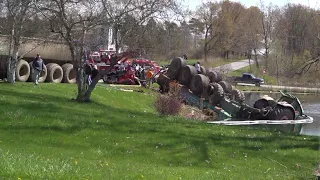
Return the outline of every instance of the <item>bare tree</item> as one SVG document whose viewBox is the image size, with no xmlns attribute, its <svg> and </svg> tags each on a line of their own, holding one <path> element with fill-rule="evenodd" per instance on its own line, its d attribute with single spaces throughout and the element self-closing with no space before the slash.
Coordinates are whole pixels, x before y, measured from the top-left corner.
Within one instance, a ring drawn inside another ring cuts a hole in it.
<svg viewBox="0 0 320 180">
<path fill-rule="evenodd" d="M 222 21 L 218 21 L 218 15 L 220 4 L 216 3 L 208 2 L 208 3 L 201 4 L 203 5 L 196 10 L 196 18 L 193 19 L 190 23 L 197 27 L 198 30 L 202 30 L 204 34 L 204 49 L 203 47 L 204 55 L 204 60 L 207 61 L 208 56 L 209 52 L 210 52 L 215 48 L 219 41 L 219 33 L 218 28 L 220 25 L 219 23 Z"/>
<path fill-rule="evenodd" d="M 77 76 L 78 94 L 76 100 L 81 101 L 89 101 L 90 99 L 91 93 L 95 87 L 99 79 L 94 79 L 88 89 L 86 85 L 87 83 L 87 75 L 84 70 L 85 64 L 85 58 L 84 60 L 86 34 L 91 30 L 92 30 L 107 19 L 101 19 L 102 15 L 101 6 L 97 0 L 79 0 L 75 1 L 65 0 L 54 0 L 50 1 L 39 1 L 35 3 L 35 6 L 41 11 L 43 16 L 50 20 L 51 32 L 60 34 L 60 35 L 66 42 L 69 47 L 73 64 L 73 68 L 77 71 Z M 110 70 L 112 67 L 110 65 Z"/>
<path fill-rule="evenodd" d="M 7 24 L 6 24 L 9 29 L 10 33 L 8 58 L 7 65 L 7 79 L 9 83 L 15 83 L 15 72 L 17 64 L 19 60 L 19 56 L 18 53 L 20 46 L 20 42 L 22 34 L 24 29 L 24 25 L 25 21 L 33 15 L 32 9 L 31 8 L 31 4 L 32 0 L 5 0 L 3 1 L 5 9 L 4 10 L 6 14 L 7 20 Z M 6 28 L 7 27 L 2 27 L 2 28 Z"/>
<path fill-rule="evenodd" d="M 118 1 L 112 0 L 101 0 L 103 5 L 104 15 L 110 20 L 104 25 L 112 27 L 114 36 L 114 42 L 117 53 L 122 46 L 123 38 L 125 40 L 127 32 L 132 30 L 133 28 L 138 27 L 144 24 L 150 20 L 148 19 L 155 18 L 153 19 L 162 18 L 167 18 L 171 15 L 170 19 L 174 18 L 178 13 L 180 16 L 181 12 L 180 6 L 176 0 L 147 0 L 149 1 L 142 0 L 138 0 L 134 1 L 130 0 L 122 0 Z M 135 22 L 134 26 L 124 27 L 126 24 L 126 17 L 131 17 L 135 18 Z M 146 31 L 143 29 L 142 33 Z"/>
<path fill-rule="evenodd" d="M 245 18 L 246 20 L 245 26 L 246 26 L 245 30 L 246 38 L 246 44 L 249 58 L 251 58 L 252 51 L 253 53 L 254 60 L 255 62 L 257 67 L 259 68 L 258 55 L 258 51 L 261 47 L 262 35 L 261 37 L 262 31 L 262 29 L 260 21 L 263 15 L 259 8 L 255 7 L 251 7 L 246 10 Z"/>
<path fill-rule="evenodd" d="M 263 45 L 264 49 L 263 52 L 265 59 L 265 66 L 268 67 L 268 59 L 270 52 L 271 46 L 274 41 L 275 29 L 275 25 L 277 18 L 278 16 L 279 18 L 279 11 L 277 7 L 272 5 L 273 4 L 269 4 L 269 6 L 265 7 L 261 0 L 261 8 L 260 8 L 263 13 L 263 16 L 261 16 L 261 22 L 263 41 Z"/>
</svg>

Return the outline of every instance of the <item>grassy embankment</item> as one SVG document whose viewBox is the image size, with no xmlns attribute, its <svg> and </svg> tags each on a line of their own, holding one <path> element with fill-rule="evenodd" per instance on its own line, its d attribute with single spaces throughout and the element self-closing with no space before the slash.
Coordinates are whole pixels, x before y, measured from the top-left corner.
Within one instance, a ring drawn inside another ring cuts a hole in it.
<svg viewBox="0 0 320 180">
<path fill-rule="evenodd" d="M 124 92 L 109 88 L 98 87 L 93 93 L 93 103 L 79 104 L 70 100 L 75 94 L 76 86 L 66 84 L 42 84 L 35 86 L 31 83 L 20 83 L 13 85 L 1 83 L 0 87 L 0 135 L 0 179 L 127 179 L 282 179 L 314 179 L 313 173 L 319 162 L 319 137 L 309 137 L 286 134 L 265 130 L 259 130 L 248 127 L 232 127 L 213 125 L 209 125 L 199 121 L 184 120 L 178 117 L 164 117 L 157 115 L 152 106 L 155 94 L 150 93 Z"/>
</svg>

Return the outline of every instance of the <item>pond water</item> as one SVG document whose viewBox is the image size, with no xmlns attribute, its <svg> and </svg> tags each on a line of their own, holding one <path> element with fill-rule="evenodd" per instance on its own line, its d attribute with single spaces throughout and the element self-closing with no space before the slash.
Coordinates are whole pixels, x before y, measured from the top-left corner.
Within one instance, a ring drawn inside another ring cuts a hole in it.
<svg viewBox="0 0 320 180">
<path fill-rule="evenodd" d="M 320 136 L 320 95 L 308 94 L 293 94 L 294 96 L 298 97 L 302 104 L 302 106 L 306 114 L 312 117 L 313 117 L 314 121 L 313 123 L 304 125 L 301 131 L 301 134 L 308 135 L 316 136 Z M 276 99 L 280 98 L 281 94 L 279 93 L 267 93 L 251 92 L 247 92 L 246 94 L 245 92 L 246 99 L 246 103 L 250 105 L 253 105 L 255 101 L 259 99 L 262 95 L 268 95 L 273 98 Z"/>
</svg>

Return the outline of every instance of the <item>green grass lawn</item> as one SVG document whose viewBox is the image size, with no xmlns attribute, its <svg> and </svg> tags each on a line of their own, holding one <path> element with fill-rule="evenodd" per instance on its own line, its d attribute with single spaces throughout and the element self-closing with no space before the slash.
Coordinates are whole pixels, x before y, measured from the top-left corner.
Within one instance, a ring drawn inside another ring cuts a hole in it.
<svg viewBox="0 0 320 180">
<path fill-rule="evenodd" d="M 163 117 L 158 115 L 152 106 L 155 94 L 150 91 L 146 93 L 120 91 L 114 88 L 99 87 L 94 91 L 91 103 L 77 103 L 70 100 L 76 95 L 76 86 L 65 84 L 42 84 L 35 86 L 31 83 L 18 83 L 14 85 L 0 83 L 0 179 L 130 179 L 265 179 L 315 179 L 314 172 L 320 160 L 319 145 L 319 138 L 280 133 L 280 132 L 249 127 L 238 127 L 210 125 L 203 122 L 187 120 L 177 117 Z"/>
</svg>

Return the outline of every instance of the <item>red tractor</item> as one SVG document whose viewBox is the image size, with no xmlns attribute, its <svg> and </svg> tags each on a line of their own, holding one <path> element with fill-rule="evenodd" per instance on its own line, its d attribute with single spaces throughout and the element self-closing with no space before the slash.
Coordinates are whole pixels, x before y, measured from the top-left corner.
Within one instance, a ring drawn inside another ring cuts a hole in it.
<svg viewBox="0 0 320 180">
<path fill-rule="evenodd" d="M 145 80 L 145 74 L 146 70 L 153 68 L 154 74 L 156 74 L 160 71 L 160 67 L 156 61 L 152 61 L 144 58 L 136 58 L 139 54 L 135 51 L 129 51 L 117 54 L 112 50 L 100 50 L 100 52 L 95 52 L 91 53 L 89 63 L 96 67 L 99 71 L 104 70 L 110 67 L 112 58 L 116 57 L 117 64 L 108 72 L 102 78 L 105 83 L 113 84 L 117 84 L 140 85 L 140 80 Z"/>
</svg>

